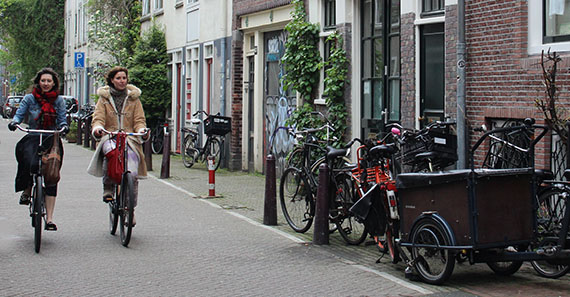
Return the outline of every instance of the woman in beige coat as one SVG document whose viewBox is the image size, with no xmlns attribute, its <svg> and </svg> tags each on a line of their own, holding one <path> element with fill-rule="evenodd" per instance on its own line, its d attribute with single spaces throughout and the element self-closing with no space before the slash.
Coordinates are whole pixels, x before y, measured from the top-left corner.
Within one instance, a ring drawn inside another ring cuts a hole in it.
<svg viewBox="0 0 570 297">
<path fill-rule="evenodd" d="M 148 139 L 148 130 L 146 126 L 145 114 L 139 98 L 141 91 L 133 85 L 128 84 L 128 70 L 123 67 L 113 67 L 106 75 L 107 86 L 99 88 L 97 92 L 99 96 L 93 116 L 92 123 L 92 133 L 95 138 L 100 139 L 88 169 L 88 173 L 98 177 L 103 177 L 104 192 L 103 195 L 103 201 L 108 202 L 113 200 L 113 192 L 114 188 L 112 180 L 106 174 L 107 169 L 106 158 L 103 156 L 115 147 L 114 139 L 110 139 L 109 135 L 103 133 L 102 128 L 109 131 L 114 131 L 121 130 L 127 132 L 147 132 L 146 136 L 142 137 L 128 136 L 127 140 L 128 146 L 128 167 L 135 177 L 135 197 L 138 196 L 138 179 L 147 175 L 146 164 L 142 147 L 142 143 Z"/>
</svg>

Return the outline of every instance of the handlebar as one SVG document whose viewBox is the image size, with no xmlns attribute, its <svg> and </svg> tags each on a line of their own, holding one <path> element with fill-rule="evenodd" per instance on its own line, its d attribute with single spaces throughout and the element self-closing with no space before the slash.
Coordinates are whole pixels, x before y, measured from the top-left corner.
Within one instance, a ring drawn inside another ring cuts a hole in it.
<svg viewBox="0 0 570 297">
<path fill-rule="evenodd" d="M 206 116 L 210 116 L 209 115 L 206 111 L 202 110 L 199 110 L 195 112 L 192 116 L 194 117 L 199 114 L 202 113 Z"/>
<path fill-rule="evenodd" d="M 19 123 L 15 126 L 20 130 L 27 133 L 40 133 L 51 134 L 55 134 L 56 132 L 61 133 L 65 130 L 64 127 L 63 127 L 58 130 L 51 130 L 35 129 L 31 129 L 22 127 Z"/>
<path fill-rule="evenodd" d="M 101 128 L 102 131 L 107 134 L 112 135 L 117 135 L 123 133 L 128 136 L 144 136 L 150 133 L 150 129 L 146 128 L 146 131 L 142 133 L 129 132 L 119 131 L 114 131 L 116 132 L 109 131 L 103 128 Z"/>
<path fill-rule="evenodd" d="M 493 134 L 504 132 L 510 132 L 527 130 L 533 128 L 537 128 L 542 130 L 538 136 L 532 140 L 530 144 L 530 148 L 534 147 L 546 134 L 549 130 L 548 126 L 543 125 L 531 124 L 525 119 L 525 125 L 498 128 L 485 132 L 474 145 L 471 150 L 472 155 L 475 151 L 487 137 L 492 137 L 492 133 Z M 534 121 L 531 122 L 534 123 Z"/>
</svg>

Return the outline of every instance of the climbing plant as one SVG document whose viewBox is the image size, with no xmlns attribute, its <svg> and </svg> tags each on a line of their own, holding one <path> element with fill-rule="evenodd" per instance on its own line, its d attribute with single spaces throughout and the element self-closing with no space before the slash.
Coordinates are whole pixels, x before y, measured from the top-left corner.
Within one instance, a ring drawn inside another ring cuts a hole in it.
<svg viewBox="0 0 570 297">
<path fill-rule="evenodd" d="M 319 25 L 308 22 L 303 0 L 293 0 L 294 9 L 291 13 L 292 19 L 286 26 L 285 29 L 288 33 L 287 41 L 285 44 L 285 53 L 282 59 L 287 74 L 283 78 L 283 84 L 285 89 L 291 89 L 298 92 L 303 100 L 311 100 L 314 96 L 318 88 L 319 76 L 321 64 L 321 58 L 318 47 L 319 35 Z"/>
</svg>

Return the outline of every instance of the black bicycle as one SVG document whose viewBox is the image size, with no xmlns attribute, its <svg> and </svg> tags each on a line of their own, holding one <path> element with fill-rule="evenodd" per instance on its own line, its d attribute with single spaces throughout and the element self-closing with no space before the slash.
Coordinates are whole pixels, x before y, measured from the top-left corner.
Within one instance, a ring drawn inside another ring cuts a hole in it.
<svg viewBox="0 0 570 297">
<path fill-rule="evenodd" d="M 188 168 L 192 167 L 196 161 L 205 162 L 210 155 L 214 158 L 215 169 L 216 171 L 219 167 L 223 157 L 223 152 L 224 136 L 231 131 L 231 118 L 217 115 L 210 115 L 204 111 L 200 110 L 193 114 L 192 124 L 196 126 L 203 125 L 206 136 L 206 141 L 203 146 L 201 145 L 198 127 L 190 129 L 191 128 L 182 128 L 181 131 L 185 133 L 183 145 L 183 152 L 182 157 L 184 166 Z M 204 114 L 207 118 L 203 120 L 195 117 L 200 114 Z"/>
<path fill-rule="evenodd" d="M 38 157 L 38 169 L 32 173 L 32 191 L 30 196 L 31 202 L 29 206 L 29 211 L 31 219 L 31 224 L 34 229 L 34 240 L 35 252 L 39 253 L 41 245 L 42 227 L 42 220 L 45 224 L 46 217 L 44 187 L 44 178 L 41 172 L 42 164 L 42 158 Z M 55 130 L 43 130 L 24 128 L 19 125 L 15 126 L 22 131 L 28 133 L 39 133 L 40 139 L 40 148 L 43 141 L 44 134 L 49 134 L 62 133 L 65 129 Z M 58 141 L 58 139 L 54 139 L 53 141 Z"/>
<path fill-rule="evenodd" d="M 160 154 L 162 153 L 164 137 L 165 133 L 168 128 L 168 124 L 167 122 L 163 122 L 163 124 L 157 124 L 151 131 L 151 148 L 153 153 L 156 154 Z"/>
<path fill-rule="evenodd" d="M 123 167 L 123 171 L 120 186 L 115 184 L 115 195 L 113 200 L 109 202 L 109 226 L 110 234 L 115 235 L 118 225 L 120 228 L 120 236 L 122 245 L 127 247 L 130 241 L 132 232 L 135 203 L 135 190 L 134 188 L 135 178 L 128 169 L 127 155 L 128 147 L 126 140 L 126 136 L 143 136 L 150 132 L 149 131 L 142 133 L 132 133 L 121 131 L 113 132 L 102 129 L 104 133 L 107 133 L 115 138 L 117 147 L 121 153 L 117 155 Z"/>
</svg>

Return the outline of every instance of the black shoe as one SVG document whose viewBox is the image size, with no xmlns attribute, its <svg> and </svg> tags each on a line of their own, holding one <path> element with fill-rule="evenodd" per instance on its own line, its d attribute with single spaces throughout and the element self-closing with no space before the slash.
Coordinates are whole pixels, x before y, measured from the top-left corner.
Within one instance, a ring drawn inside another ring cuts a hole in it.
<svg viewBox="0 0 570 297">
<path fill-rule="evenodd" d="M 47 222 L 45 225 L 45 230 L 50 231 L 57 231 L 57 226 L 52 222 Z"/>
<path fill-rule="evenodd" d="M 19 204 L 22 205 L 29 205 L 30 203 L 30 195 L 26 194 L 27 193 L 22 193 L 19 200 Z"/>
</svg>

